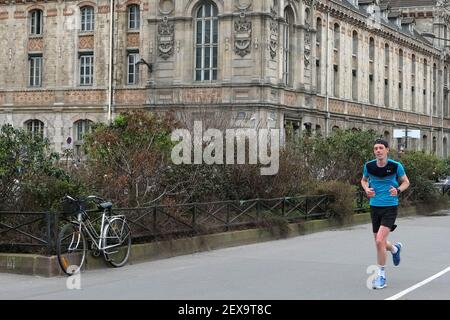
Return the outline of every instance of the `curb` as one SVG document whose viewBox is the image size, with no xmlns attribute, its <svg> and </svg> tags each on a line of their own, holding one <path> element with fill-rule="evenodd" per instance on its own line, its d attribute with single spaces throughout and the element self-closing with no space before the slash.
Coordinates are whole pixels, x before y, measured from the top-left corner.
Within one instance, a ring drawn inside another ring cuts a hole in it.
<svg viewBox="0 0 450 320">
<path fill-rule="evenodd" d="M 177 256 L 218 249 L 294 237 L 337 228 L 343 228 L 360 224 L 370 223 L 370 213 L 360 213 L 352 216 L 351 221 L 345 224 L 341 224 L 331 219 L 305 221 L 288 224 L 286 230 L 282 230 L 278 227 L 251 229 L 196 236 L 187 238 L 132 245 L 129 261 L 130 265 L 141 262 L 163 259 Z M 36 276 L 51 277 L 62 275 L 56 256 L 47 256 L 30 254 L 0 253 L 0 272 L 32 275 Z M 102 257 L 95 258 L 88 253 L 86 257 L 85 270 L 108 268 L 107 264 Z M 418 215 L 422 210 L 418 207 L 410 207 L 406 208 L 399 208 L 399 217 Z"/>
</svg>

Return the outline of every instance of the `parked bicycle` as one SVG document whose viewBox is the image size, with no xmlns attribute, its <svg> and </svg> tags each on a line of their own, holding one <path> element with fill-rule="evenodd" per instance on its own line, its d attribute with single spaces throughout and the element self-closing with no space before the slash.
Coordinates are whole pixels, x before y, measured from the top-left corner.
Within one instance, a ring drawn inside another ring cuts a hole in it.
<svg viewBox="0 0 450 320">
<path fill-rule="evenodd" d="M 63 211 L 65 215 L 71 217 L 71 221 L 63 226 L 59 234 L 57 241 L 57 254 L 59 265 L 66 274 L 71 275 L 80 272 L 86 258 L 86 254 L 89 246 L 95 256 L 99 256 L 102 252 L 106 261 L 111 265 L 115 267 L 120 267 L 126 264 L 130 255 L 131 245 L 131 231 L 124 215 L 112 215 L 112 203 L 96 196 L 89 196 L 85 198 L 76 199 L 70 196 L 65 196 L 62 201 Z M 86 210 L 88 204 L 95 204 L 98 210 Z M 101 211 L 101 215 L 94 219 L 89 214 Z"/>
</svg>

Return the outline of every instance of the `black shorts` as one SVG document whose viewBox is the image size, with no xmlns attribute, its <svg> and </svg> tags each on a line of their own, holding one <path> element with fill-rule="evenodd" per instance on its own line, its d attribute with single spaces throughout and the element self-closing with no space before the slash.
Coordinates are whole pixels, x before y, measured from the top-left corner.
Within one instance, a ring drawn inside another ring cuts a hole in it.
<svg viewBox="0 0 450 320">
<path fill-rule="evenodd" d="M 395 222 L 397 215 L 397 206 L 379 207 L 371 206 L 371 216 L 373 231 L 375 233 L 377 233 L 381 225 L 388 227 L 392 231 L 394 231 L 396 227 Z"/>
</svg>

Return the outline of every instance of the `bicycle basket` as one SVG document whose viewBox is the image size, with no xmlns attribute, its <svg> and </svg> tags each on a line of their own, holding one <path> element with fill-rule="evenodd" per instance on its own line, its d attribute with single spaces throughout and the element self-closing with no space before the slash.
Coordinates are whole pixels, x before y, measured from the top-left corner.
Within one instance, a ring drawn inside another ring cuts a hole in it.
<svg viewBox="0 0 450 320">
<path fill-rule="evenodd" d="M 64 198 L 62 202 L 62 206 L 63 212 L 65 215 L 71 215 L 75 214 L 79 211 L 79 207 L 78 202 L 67 198 Z"/>
</svg>

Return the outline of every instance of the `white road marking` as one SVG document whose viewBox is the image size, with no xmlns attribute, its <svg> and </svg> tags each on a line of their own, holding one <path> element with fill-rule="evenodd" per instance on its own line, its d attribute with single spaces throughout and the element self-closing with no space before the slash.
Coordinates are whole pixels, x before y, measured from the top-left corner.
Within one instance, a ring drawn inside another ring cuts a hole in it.
<svg viewBox="0 0 450 320">
<path fill-rule="evenodd" d="M 407 294 L 412 291 L 428 283 L 441 276 L 450 271 L 450 267 L 447 267 L 447 268 L 438 273 L 407 289 L 395 295 L 385 299 L 386 300 L 396 300 Z"/>
</svg>

